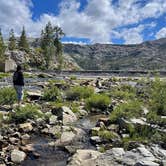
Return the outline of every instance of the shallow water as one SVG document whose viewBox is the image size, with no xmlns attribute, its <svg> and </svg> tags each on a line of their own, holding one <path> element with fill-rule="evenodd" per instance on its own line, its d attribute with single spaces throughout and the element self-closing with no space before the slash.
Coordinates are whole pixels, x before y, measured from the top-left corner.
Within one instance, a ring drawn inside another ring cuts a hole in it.
<svg viewBox="0 0 166 166">
<path fill-rule="evenodd" d="M 25 161 L 20 165 L 22 166 L 66 166 L 67 164 L 67 160 L 69 156 L 69 154 L 65 151 L 63 149 L 52 147 L 51 148 L 48 144 L 51 140 L 51 139 L 41 136 L 34 136 L 31 141 L 32 144 L 34 144 L 34 147 L 37 153 L 41 154 L 40 155 L 39 159 L 34 159 L 32 155 L 29 155 Z"/>
<path fill-rule="evenodd" d="M 75 124 L 76 127 L 81 128 L 85 130 L 88 130 L 94 127 L 95 127 L 96 123 L 98 120 L 98 119 L 103 118 L 105 118 L 107 116 L 103 114 L 99 114 L 97 115 L 90 115 L 86 117 L 85 117 L 82 119 L 78 120 Z"/>
<path fill-rule="evenodd" d="M 34 147 L 39 154 L 41 155 L 39 159 L 35 159 L 31 156 L 30 156 L 23 162 L 21 166 L 65 166 L 67 165 L 67 161 L 70 156 L 70 155 L 68 152 L 61 148 L 55 147 L 55 148 L 48 146 L 48 143 L 54 140 L 43 136 L 34 136 L 29 143 L 34 144 Z M 90 143 L 89 138 L 89 130 L 94 127 L 95 127 L 97 120 L 102 117 L 107 117 L 104 115 L 91 115 L 77 121 L 74 125 L 74 127 L 80 128 L 84 130 L 86 134 L 85 135 L 82 139 L 73 143 L 72 146 L 76 146 L 79 149 L 95 149 L 95 147 Z"/>
</svg>

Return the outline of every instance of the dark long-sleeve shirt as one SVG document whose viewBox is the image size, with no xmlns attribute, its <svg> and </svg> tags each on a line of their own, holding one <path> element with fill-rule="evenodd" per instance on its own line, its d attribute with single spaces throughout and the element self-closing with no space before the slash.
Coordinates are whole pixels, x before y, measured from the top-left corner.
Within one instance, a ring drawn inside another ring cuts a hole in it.
<svg viewBox="0 0 166 166">
<path fill-rule="evenodd" d="M 15 85 L 24 86 L 24 77 L 22 71 L 16 71 L 13 76 L 13 84 Z"/>
</svg>

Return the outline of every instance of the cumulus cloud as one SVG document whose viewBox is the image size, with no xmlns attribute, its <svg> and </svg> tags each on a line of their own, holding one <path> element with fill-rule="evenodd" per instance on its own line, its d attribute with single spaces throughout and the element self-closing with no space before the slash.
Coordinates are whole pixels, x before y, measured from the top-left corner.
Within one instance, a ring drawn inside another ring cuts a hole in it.
<svg viewBox="0 0 166 166">
<path fill-rule="evenodd" d="M 160 29 L 158 33 L 157 31 L 156 37 L 157 39 L 161 38 L 165 38 L 166 36 L 166 28 L 165 27 L 161 29 Z"/>
<path fill-rule="evenodd" d="M 165 13 L 166 9 L 166 0 L 154 0 L 148 1 L 143 5 L 140 0 L 119 0 L 115 5 L 112 0 L 87 0 L 87 4 L 84 9 L 80 11 L 81 2 L 78 0 L 63 0 L 59 5 L 59 10 L 60 10 L 58 15 L 50 14 L 43 13 L 35 22 L 32 18 L 33 4 L 31 0 L 14 0 L 10 1 L 4 0 L 0 0 L 0 26 L 3 30 L 3 32 L 7 37 L 9 28 L 14 28 L 16 34 L 19 34 L 23 25 L 25 26 L 29 36 L 33 36 L 35 37 L 40 35 L 40 31 L 47 22 L 50 21 L 55 25 L 61 26 L 65 33 L 67 37 L 88 38 L 93 43 L 107 43 L 111 42 L 112 38 L 115 37 L 124 39 L 126 44 L 139 43 L 143 41 L 142 31 L 146 28 L 156 27 L 156 23 L 153 22 L 149 24 L 149 26 L 142 25 L 137 27 L 131 28 L 124 28 L 121 32 L 114 30 L 120 27 L 124 27 L 129 25 L 136 24 L 148 18 L 157 18 Z M 155 36 L 161 36 L 158 31 L 159 35 Z"/>
</svg>

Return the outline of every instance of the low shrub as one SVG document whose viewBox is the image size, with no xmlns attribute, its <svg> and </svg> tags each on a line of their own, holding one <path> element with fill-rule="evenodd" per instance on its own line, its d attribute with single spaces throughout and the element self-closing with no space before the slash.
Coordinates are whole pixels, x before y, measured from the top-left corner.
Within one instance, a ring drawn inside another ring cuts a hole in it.
<svg viewBox="0 0 166 166">
<path fill-rule="evenodd" d="M 10 73 L 0 73 L 0 79 L 4 78 L 5 77 L 9 77 L 10 75 Z"/>
<path fill-rule="evenodd" d="M 77 78 L 77 77 L 73 75 L 74 76 L 70 76 L 70 80 L 76 80 Z"/>
<path fill-rule="evenodd" d="M 14 112 L 9 114 L 9 121 L 17 123 L 21 123 L 25 122 L 28 119 L 36 119 L 43 116 L 43 114 L 40 110 L 39 112 L 39 106 L 34 105 L 30 104 L 26 104 L 28 105 L 25 105 L 25 107 L 16 107 L 14 110 Z"/>
<path fill-rule="evenodd" d="M 111 103 L 111 100 L 107 95 L 103 94 L 95 94 L 93 95 L 89 98 L 86 100 L 86 106 L 88 110 L 92 110 L 90 109 L 95 108 L 102 110 L 104 110 L 108 108 Z"/>
<path fill-rule="evenodd" d="M 156 112 L 158 116 L 159 115 L 166 116 L 166 84 L 163 80 L 162 82 L 159 78 L 156 78 L 152 83 L 151 91 L 150 94 L 150 98 L 149 102 L 150 108 L 151 110 Z"/>
<path fill-rule="evenodd" d="M 113 98 L 121 99 L 126 100 L 130 99 L 135 98 L 136 95 L 133 93 L 131 93 L 129 92 L 116 89 L 114 89 L 110 92 L 110 96 Z"/>
<path fill-rule="evenodd" d="M 147 122 L 148 122 L 152 124 L 158 124 L 160 126 L 165 126 L 166 124 L 166 118 L 161 118 L 161 116 L 157 115 L 158 114 L 154 111 L 151 111 L 147 114 L 146 119 L 147 117 Z"/>
<path fill-rule="evenodd" d="M 57 87 L 53 86 L 49 87 L 48 87 L 44 89 L 44 94 L 43 99 L 47 101 L 51 101 L 60 100 L 61 98 L 60 91 Z"/>
<path fill-rule="evenodd" d="M 133 87 L 129 85 L 124 84 L 124 85 L 119 86 L 119 87 L 114 88 L 109 92 L 109 96 L 111 96 L 113 98 L 126 100 L 135 98 L 136 96 L 136 89 Z"/>
<path fill-rule="evenodd" d="M 66 98 L 69 100 L 75 100 L 84 99 L 89 97 L 94 93 L 94 89 L 91 87 L 84 87 L 80 86 L 76 86 L 71 88 L 66 92 Z"/>
<path fill-rule="evenodd" d="M 137 100 L 132 100 L 134 101 L 128 101 L 128 103 L 123 103 L 119 105 L 112 111 L 110 115 L 110 119 L 112 123 L 116 123 L 118 119 L 123 117 L 124 118 L 128 118 L 139 117 L 141 116 L 143 111 L 141 107 L 141 103 Z"/>
<path fill-rule="evenodd" d="M 117 134 L 116 136 L 113 132 L 106 130 L 101 130 L 98 132 L 98 136 L 102 138 L 103 139 L 107 140 L 111 140 L 117 138 Z"/>
<path fill-rule="evenodd" d="M 3 87 L 5 88 L 1 88 L 0 91 L 0 105 L 11 104 L 13 104 L 16 100 L 16 93 L 14 89 L 15 88 L 9 87 Z"/>
<path fill-rule="evenodd" d="M 79 104 L 72 102 L 70 107 L 72 111 L 72 112 L 77 113 L 79 112 Z"/>
</svg>

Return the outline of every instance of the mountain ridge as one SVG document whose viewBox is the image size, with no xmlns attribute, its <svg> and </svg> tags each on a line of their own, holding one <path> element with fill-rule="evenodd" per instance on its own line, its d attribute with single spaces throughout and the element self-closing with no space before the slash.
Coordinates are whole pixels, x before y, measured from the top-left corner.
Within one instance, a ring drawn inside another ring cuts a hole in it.
<svg viewBox="0 0 166 166">
<path fill-rule="evenodd" d="M 162 38 L 157 40 L 151 41 L 147 41 L 140 44 L 121 45 L 117 44 L 101 44 L 97 43 L 92 45 L 67 44 L 64 44 L 64 54 L 66 54 L 70 56 L 82 69 L 87 70 L 122 70 L 126 69 L 131 70 L 145 70 L 143 69 L 152 70 L 165 70 L 166 68 L 166 38 Z"/>
</svg>

